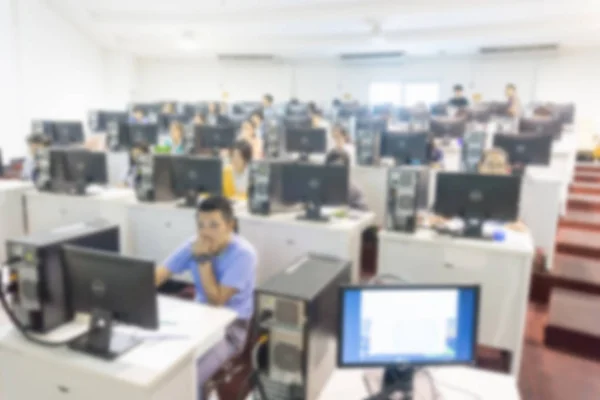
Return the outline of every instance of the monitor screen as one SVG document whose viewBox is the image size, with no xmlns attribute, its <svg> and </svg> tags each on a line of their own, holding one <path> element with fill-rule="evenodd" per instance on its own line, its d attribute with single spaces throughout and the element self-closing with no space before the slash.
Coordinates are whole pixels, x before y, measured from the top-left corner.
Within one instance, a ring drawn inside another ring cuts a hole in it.
<svg viewBox="0 0 600 400">
<path fill-rule="evenodd" d="M 479 295 L 479 286 L 370 286 L 356 287 L 351 286 L 340 289 L 341 320 L 338 353 L 338 366 L 343 367 L 354 367 L 400 365 L 411 365 L 467 364 L 475 361 Z"/>
</svg>

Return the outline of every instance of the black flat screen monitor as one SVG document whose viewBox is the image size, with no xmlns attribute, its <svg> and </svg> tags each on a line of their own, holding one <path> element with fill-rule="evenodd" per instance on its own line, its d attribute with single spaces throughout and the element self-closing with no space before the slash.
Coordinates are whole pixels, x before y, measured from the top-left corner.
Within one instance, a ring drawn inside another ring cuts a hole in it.
<svg viewBox="0 0 600 400">
<path fill-rule="evenodd" d="M 283 119 L 283 126 L 287 129 L 306 129 L 311 128 L 312 124 L 311 118 L 306 115 L 302 115 L 298 116 L 288 116 Z"/>
<path fill-rule="evenodd" d="M 83 124 L 78 121 L 52 121 L 52 130 L 50 134 L 53 146 L 67 146 L 77 144 L 82 144 L 84 141 L 84 137 Z"/>
<path fill-rule="evenodd" d="M 431 105 L 430 110 L 431 115 L 437 117 L 444 117 L 448 115 L 448 107 L 446 103 L 439 103 Z"/>
<path fill-rule="evenodd" d="M 338 367 L 359 368 L 400 366 L 405 367 L 417 367 L 439 365 L 474 364 L 476 357 L 480 286 L 430 285 L 370 285 L 368 286 L 343 286 L 339 288 L 340 322 L 338 337 Z"/>
<path fill-rule="evenodd" d="M 450 137 L 451 138 L 461 138 L 464 136 L 466 129 L 466 120 L 462 118 L 452 119 L 447 119 L 445 118 L 442 120 L 435 118 L 430 119 L 430 130 L 433 135 L 438 138 Z"/>
<path fill-rule="evenodd" d="M 129 116 L 127 112 L 123 111 L 111 111 L 95 110 L 89 112 L 88 117 L 88 126 L 92 132 L 106 132 L 112 120 L 118 123 L 124 123 L 128 121 Z"/>
<path fill-rule="evenodd" d="M 287 204 L 305 203 L 306 209 L 305 219 L 324 221 L 328 219 L 321 215 L 320 210 L 321 205 L 348 205 L 349 171 L 348 166 L 315 164 L 300 162 L 281 165 L 281 185 L 282 201 Z"/>
<path fill-rule="evenodd" d="M 138 123 L 133 123 L 128 125 L 129 135 L 129 141 L 131 145 L 138 143 L 145 143 L 151 146 L 158 145 L 159 139 L 159 133 L 160 129 L 158 124 L 154 123 L 150 124 Z"/>
<path fill-rule="evenodd" d="M 50 179 L 51 191 L 56 192 L 61 192 L 72 193 L 81 195 L 85 194 L 86 187 L 90 184 L 107 184 L 107 161 L 105 152 L 96 152 L 83 149 L 51 149 L 49 157 L 50 161 Z"/>
<path fill-rule="evenodd" d="M 546 135 L 556 139 L 560 138 L 562 131 L 562 123 L 559 119 L 552 117 L 534 117 L 530 118 L 521 118 L 519 121 L 519 134 L 533 134 Z"/>
<path fill-rule="evenodd" d="M 310 128 L 298 129 L 290 128 L 285 130 L 285 139 L 284 137 L 286 153 L 300 153 L 302 158 L 306 159 L 310 153 L 325 153 L 327 149 L 327 132 L 325 129 L 317 128 Z"/>
<path fill-rule="evenodd" d="M 521 176 L 498 175 L 441 172 L 437 173 L 434 210 L 436 214 L 449 218 L 478 219 L 483 221 L 488 220 L 503 222 L 509 222 L 518 220 L 521 185 Z"/>
<path fill-rule="evenodd" d="M 173 190 L 176 196 L 186 200 L 186 206 L 191 207 L 196 206 L 198 195 L 201 194 L 222 195 L 223 191 L 222 183 L 223 179 L 223 162 L 221 158 L 217 156 L 213 157 L 199 156 L 188 156 L 172 155 L 171 162 L 173 181 Z"/>
<path fill-rule="evenodd" d="M 424 132 L 401 133 L 391 132 L 387 131 L 381 137 L 381 157 L 388 157 L 392 158 L 396 161 L 396 165 L 423 165 L 428 163 L 427 150 L 428 145 L 427 141 L 428 137 L 428 133 Z"/>
<path fill-rule="evenodd" d="M 229 123 L 226 125 L 218 125 L 214 126 L 208 125 L 194 125 L 194 153 L 200 153 L 210 152 L 216 156 L 222 149 L 231 149 L 235 142 L 237 134 L 235 127 Z"/>
<path fill-rule="evenodd" d="M 90 330 L 74 340 L 70 345 L 72 349 L 107 359 L 114 359 L 143 341 L 136 337 L 118 333 L 113 327 L 115 321 L 148 329 L 158 329 L 158 309 L 155 282 L 155 262 L 121 256 L 117 253 L 97 250 L 69 245 L 64 245 L 63 251 L 67 288 L 73 309 L 77 312 L 91 313 Z"/>
<path fill-rule="evenodd" d="M 493 142 L 493 147 L 497 147 L 503 149 L 507 154 L 511 165 L 519 164 L 520 165 L 550 165 L 551 153 L 553 140 L 552 136 L 541 134 L 516 135 L 510 134 L 495 134 Z"/>
</svg>

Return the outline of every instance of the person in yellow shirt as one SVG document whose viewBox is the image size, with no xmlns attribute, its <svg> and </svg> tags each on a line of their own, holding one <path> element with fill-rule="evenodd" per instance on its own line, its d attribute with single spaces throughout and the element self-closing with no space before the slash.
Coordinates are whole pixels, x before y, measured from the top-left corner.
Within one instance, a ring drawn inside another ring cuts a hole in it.
<svg viewBox="0 0 600 400">
<path fill-rule="evenodd" d="M 231 155 L 231 163 L 224 168 L 223 175 L 223 195 L 228 198 L 239 199 L 246 199 L 249 182 L 249 166 L 253 157 L 252 146 L 245 140 L 238 140 L 234 145 Z"/>
</svg>

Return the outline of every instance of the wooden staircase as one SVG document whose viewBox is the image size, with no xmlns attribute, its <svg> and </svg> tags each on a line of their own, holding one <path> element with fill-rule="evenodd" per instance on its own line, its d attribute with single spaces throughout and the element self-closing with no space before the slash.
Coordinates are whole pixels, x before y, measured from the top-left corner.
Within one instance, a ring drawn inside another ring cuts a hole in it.
<svg viewBox="0 0 600 400">
<path fill-rule="evenodd" d="M 579 164 L 576 168 L 574 180 L 570 186 L 566 215 L 560 219 L 557 238 L 554 264 L 549 272 L 535 272 L 532 282 L 531 299 L 535 302 L 548 305 L 548 321 L 545 330 L 544 343 L 549 347 L 564 351 L 588 358 L 600 359 L 600 164 Z"/>
</svg>

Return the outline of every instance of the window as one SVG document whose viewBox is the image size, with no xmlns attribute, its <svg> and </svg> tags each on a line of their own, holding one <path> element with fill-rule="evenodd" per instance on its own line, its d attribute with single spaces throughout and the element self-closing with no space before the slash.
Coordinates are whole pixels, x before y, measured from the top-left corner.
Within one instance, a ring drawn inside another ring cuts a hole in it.
<svg viewBox="0 0 600 400">
<path fill-rule="evenodd" d="M 400 105 L 402 102 L 402 85 L 399 83 L 371 83 L 369 87 L 369 103 L 373 105 L 380 104 L 387 104 Z"/>
<path fill-rule="evenodd" d="M 404 95 L 404 105 L 410 107 L 414 106 L 420 103 L 424 103 L 428 106 L 434 103 L 438 103 L 440 100 L 440 84 L 436 82 L 420 82 L 416 83 L 407 83 L 404 87 L 405 90 Z"/>
</svg>

